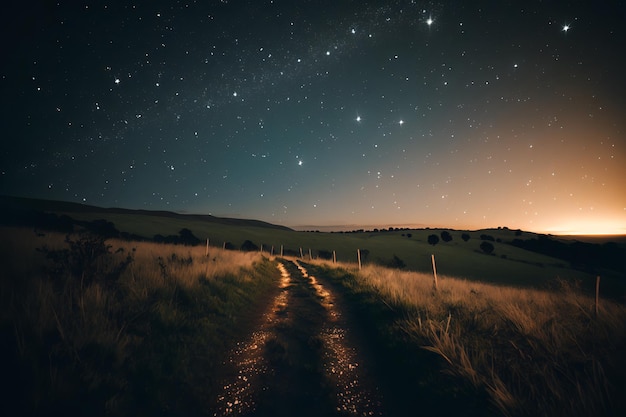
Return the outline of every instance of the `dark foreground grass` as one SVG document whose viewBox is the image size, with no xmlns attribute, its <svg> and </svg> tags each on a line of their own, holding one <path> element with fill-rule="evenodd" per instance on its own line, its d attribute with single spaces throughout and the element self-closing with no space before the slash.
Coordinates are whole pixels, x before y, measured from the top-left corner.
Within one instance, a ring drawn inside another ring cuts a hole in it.
<svg viewBox="0 0 626 417">
<path fill-rule="evenodd" d="M 595 315 L 594 300 L 566 282 L 561 282 L 562 287 L 551 291 L 526 290 L 481 284 L 445 277 L 439 280 L 439 289 L 434 291 L 432 277 L 380 268 L 366 268 L 362 271 L 307 265 L 310 271 L 330 279 L 350 297 L 358 309 L 357 314 L 367 324 L 372 342 L 378 346 L 383 378 L 389 381 L 401 414 L 405 416 L 413 400 L 429 415 L 479 415 L 492 414 L 508 416 L 623 416 L 626 409 L 626 364 L 623 353 L 626 348 L 626 308 L 621 304 L 603 298 Z"/>
<path fill-rule="evenodd" d="M 2 363 L 3 400 L 0 405 L 1 415 L 151 415 L 199 415 L 208 413 L 208 406 L 216 391 L 214 376 L 233 340 L 246 333 L 256 310 L 275 289 L 279 275 L 274 264 L 258 255 L 226 254 L 216 250 L 207 258 L 203 252 L 177 246 L 114 242 L 118 248 L 94 236 L 69 236 L 65 242 L 61 236 L 36 237 L 31 231 L 3 229 L 4 243 L 0 256 L 4 271 L 0 285 L 0 356 Z"/>
<path fill-rule="evenodd" d="M 419 415 L 442 416 L 483 416 L 498 415 L 497 411 L 489 403 L 486 393 L 478 389 L 463 379 L 445 372 L 446 366 L 445 361 L 439 356 L 424 349 L 407 334 L 402 325 L 407 313 L 404 309 L 358 278 L 356 274 L 344 269 L 327 267 L 313 264 L 305 264 L 310 273 L 330 284 L 341 296 L 349 307 L 346 313 L 355 327 L 354 332 L 358 334 L 361 343 L 366 343 L 368 352 L 371 357 L 368 362 L 376 368 L 371 370 L 378 380 L 386 410 L 390 416 L 412 416 Z"/>
</svg>

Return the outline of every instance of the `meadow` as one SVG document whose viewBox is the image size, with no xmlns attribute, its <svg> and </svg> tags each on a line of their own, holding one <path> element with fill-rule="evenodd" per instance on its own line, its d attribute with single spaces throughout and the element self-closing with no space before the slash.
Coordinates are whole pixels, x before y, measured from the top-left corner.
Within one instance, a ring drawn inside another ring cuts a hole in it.
<svg viewBox="0 0 626 417">
<path fill-rule="evenodd" d="M 626 359 L 623 354 L 626 348 L 626 305 L 609 300 L 600 300 L 596 308 L 595 299 L 586 294 L 571 281 L 555 280 L 551 290 L 499 286 L 440 275 L 435 290 L 433 275 L 402 271 L 376 266 L 367 266 L 360 270 L 352 265 L 338 267 L 333 264 L 315 262 L 309 268 L 314 274 L 330 279 L 362 305 L 361 316 L 375 327 L 374 337 L 383 338 L 396 356 L 408 355 L 399 365 L 392 361 L 384 365 L 405 367 L 400 372 L 424 372 L 423 364 L 412 362 L 409 356 L 415 356 L 415 350 L 407 350 L 407 346 L 418 346 L 437 355 L 445 372 L 456 378 L 456 384 L 469 390 L 469 397 L 485 395 L 495 415 L 514 416 L 601 416 L 622 415 L 625 410 Z M 430 383 L 422 379 L 414 382 L 413 395 L 418 395 L 419 386 Z M 404 394 L 411 395 L 411 388 Z M 451 392 L 450 401 L 456 394 Z"/>
<path fill-rule="evenodd" d="M 4 399 L 0 406 L 3 415 L 128 415 L 205 414 L 215 393 L 215 375 L 234 339 L 246 333 L 255 320 L 257 310 L 274 291 L 280 275 L 275 265 L 258 254 L 212 248 L 207 257 L 204 248 L 102 239 L 91 235 L 36 234 L 28 229 L 2 228 L 0 246 L 3 271 L 0 286 L 0 331 L 2 346 Z"/>
<path fill-rule="evenodd" d="M 514 239 L 536 239 L 536 234 L 502 228 L 477 231 L 433 230 L 377 230 L 348 233 L 299 232 L 259 222 L 212 219 L 166 213 L 69 209 L 63 202 L 53 212 L 72 217 L 73 233 L 58 233 L 39 228 L 0 226 L 0 259 L 3 265 L 0 286 L 0 344 L 6 400 L 2 404 L 3 414 L 180 415 L 206 415 L 217 388 L 221 364 L 234 343 L 253 330 L 259 314 L 278 291 L 280 276 L 274 256 L 283 248 L 286 258 L 303 253 L 310 273 L 333 283 L 368 333 L 379 363 L 381 380 L 397 404 L 397 415 L 411 415 L 418 408 L 437 415 L 459 415 L 549 416 L 622 415 L 626 408 L 625 324 L 626 318 L 624 274 L 618 270 L 575 268 L 569 262 L 507 243 Z M 192 246 L 148 242 L 155 235 L 177 235 L 185 228 L 204 243 Z M 123 239 L 82 232 L 98 219 L 126 235 Z M 435 255 L 439 275 L 438 288 L 433 289 L 431 254 Z M 452 240 L 431 245 L 429 236 L 448 232 Z M 479 249 L 487 233 L 495 249 L 490 255 Z M 596 276 L 601 274 L 600 303 L 596 305 L 593 292 Z M 222 250 L 223 245 L 237 250 L 248 241 L 258 248 L 254 251 Z M 339 263 L 321 260 L 335 250 Z M 357 249 L 363 253 L 363 269 L 357 268 Z"/>
</svg>

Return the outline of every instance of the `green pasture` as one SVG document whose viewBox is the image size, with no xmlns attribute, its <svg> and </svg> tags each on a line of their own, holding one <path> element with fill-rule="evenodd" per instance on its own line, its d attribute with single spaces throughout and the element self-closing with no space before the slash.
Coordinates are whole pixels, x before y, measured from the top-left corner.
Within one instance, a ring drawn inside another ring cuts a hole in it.
<svg viewBox="0 0 626 417">
<path fill-rule="evenodd" d="M 363 263 L 388 263 L 395 255 L 405 263 L 407 269 L 425 272 L 432 272 L 431 254 L 435 255 L 438 274 L 507 285 L 543 287 L 550 281 L 559 278 L 581 280 L 587 287 L 596 277 L 570 268 L 565 261 L 528 251 L 503 243 L 491 242 L 495 248 L 491 255 L 484 254 L 480 249 L 480 234 L 486 234 L 505 242 L 516 238 L 529 238 L 536 235 L 526 232 L 517 237 L 512 229 L 494 229 L 475 231 L 449 231 L 453 239 L 449 242 L 440 241 L 434 246 L 427 243 L 428 235 L 433 234 L 440 236 L 442 229 L 401 230 L 349 233 L 303 232 L 245 225 L 222 224 L 190 218 L 124 213 L 71 212 L 66 214 L 78 220 L 88 221 L 104 218 L 113 223 L 118 230 L 150 238 L 157 234 L 176 235 L 183 227 L 191 230 L 195 236 L 203 240 L 208 238 L 212 247 L 221 247 L 227 241 L 237 249 L 248 239 L 266 252 L 280 253 L 281 248 L 299 253 L 301 247 L 306 258 L 310 249 L 314 257 L 318 256 L 318 250 L 335 251 L 338 261 L 357 263 L 357 249 L 361 249 Z M 462 233 L 468 233 L 471 239 L 465 243 L 461 237 Z"/>
</svg>

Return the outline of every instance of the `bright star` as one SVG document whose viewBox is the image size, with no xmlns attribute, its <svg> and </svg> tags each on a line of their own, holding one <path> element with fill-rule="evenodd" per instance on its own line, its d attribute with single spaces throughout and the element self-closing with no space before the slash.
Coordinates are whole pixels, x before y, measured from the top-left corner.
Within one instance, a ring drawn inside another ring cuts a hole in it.
<svg viewBox="0 0 626 417">
<path fill-rule="evenodd" d="M 362 120 L 360 116 L 357 116 L 355 120 L 358 122 L 360 122 Z"/>
<path fill-rule="evenodd" d="M 403 119 L 402 121 L 401 119 L 398 123 L 401 125 L 405 124 L 404 123 Z"/>
<path fill-rule="evenodd" d="M 564 26 L 563 24 L 562 31 L 564 32 L 568 32 L 570 28 L 570 26 L 566 24 Z"/>
<path fill-rule="evenodd" d="M 303 161 L 301 160 L 299 160 L 298 163 L 299 166 L 302 166 L 303 165 Z"/>
<path fill-rule="evenodd" d="M 116 84 L 120 84 L 120 79 L 119 78 L 115 78 L 114 83 Z"/>
<path fill-rule="evenodd" d="M 426 24 L 429 26 L 431 26 L 434 22 L 434 20 L 430 17 L 426 20 Z"/>
</svg>

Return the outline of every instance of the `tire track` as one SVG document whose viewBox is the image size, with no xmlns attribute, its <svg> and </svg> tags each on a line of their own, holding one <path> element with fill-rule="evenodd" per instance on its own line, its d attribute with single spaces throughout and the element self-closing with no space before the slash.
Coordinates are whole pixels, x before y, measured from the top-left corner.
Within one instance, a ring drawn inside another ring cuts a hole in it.
<svg viewBox="0 0 626 417">
<path fill-rule="evenodd" d="M 277 264 L 281 274 L 280 291 L 263 316 L 259 327 L 245 342 L 239 343 L 230 355 L 226 366 L 230 371 L 223 385 L 222 393 L 218 396 L 215 416 L 346 416 L 366 416 L 383 415 L 380 395 L 376 386 L 366 371 L 367 367 L 357 346 L 351 342 L 349 323 L 342 312 L 336 296 L 296 260 Z"/>
</svg>

